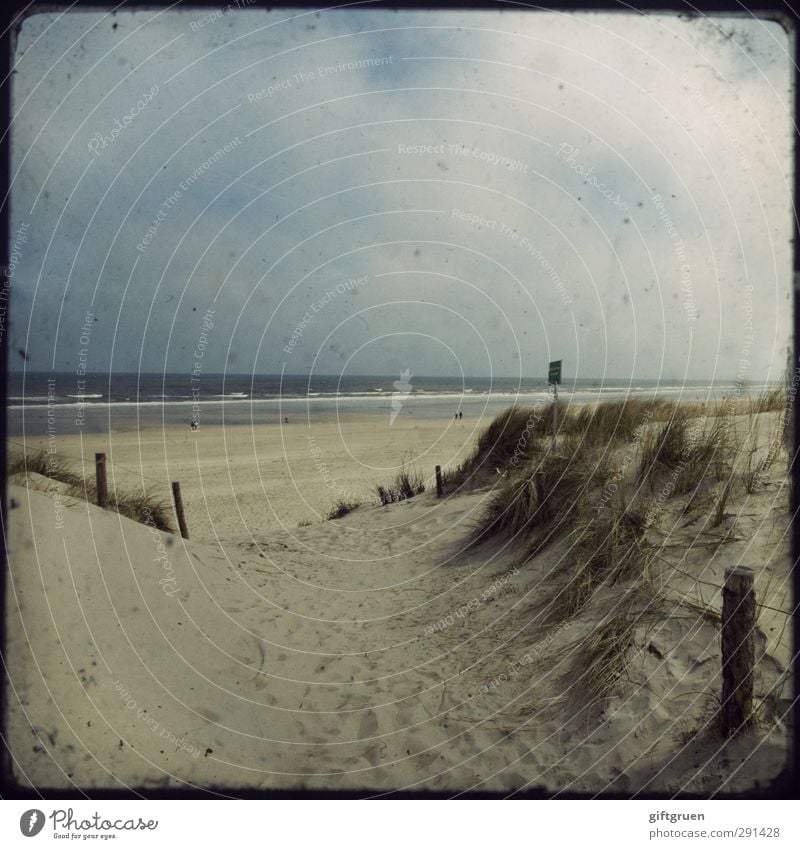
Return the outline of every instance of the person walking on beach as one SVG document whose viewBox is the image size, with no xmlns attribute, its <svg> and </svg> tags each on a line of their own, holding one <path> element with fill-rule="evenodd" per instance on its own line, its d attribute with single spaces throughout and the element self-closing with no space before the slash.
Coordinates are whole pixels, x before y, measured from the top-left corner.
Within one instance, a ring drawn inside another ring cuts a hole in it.
<svg viewBox="0 0 800 849">
<path fill-rule="evenodd" d="M 197 431 L 199 426 L 199 422 L 197 417 L 196 415 L 192 417 L 191 422 L 191 430 L 193 431 Z"/>
</svg>

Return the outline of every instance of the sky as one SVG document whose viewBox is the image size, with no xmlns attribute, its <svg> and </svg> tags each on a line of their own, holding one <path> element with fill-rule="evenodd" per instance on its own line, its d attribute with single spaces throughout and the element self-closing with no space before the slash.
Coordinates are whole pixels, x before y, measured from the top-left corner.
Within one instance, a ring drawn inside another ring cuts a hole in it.
<svg viewBox="0 0 800 849">
<path fill-rule="evenodd" d="M 240 6 L 174 11 L 42 13 L 27 18 L 18 32 L 13 72 L 11 222 L 11 351 L 13 370 L 285 373 L 543 376 L 549 359 L 563 359 L 565 377 L 761 381 L 782 379 L 790 340 L 792 200 L 790 38 L 779 25 L 762 20 L 628 14 L 353 10 L 307 11 L 250 9 Z"/>
</svg>

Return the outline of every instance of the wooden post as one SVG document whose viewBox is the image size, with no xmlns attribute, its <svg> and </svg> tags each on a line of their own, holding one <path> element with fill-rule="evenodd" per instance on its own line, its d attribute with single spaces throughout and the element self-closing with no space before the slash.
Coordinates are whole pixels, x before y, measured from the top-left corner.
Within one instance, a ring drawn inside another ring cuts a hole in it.
<svg viewBox="0 0 800 849">
<path fill-rule="evenodd" d="M 552 425 L 552 451 L 555 452 L 557 448 L 557 415 L 558 393 L 558 384 L 554 383 L 554 390 L 553 416 Z"/>
<path fill-rule="evenodd" d="M 96 475 L 96 497 L 98 506 L 107 510 L 108 504 L 108 496 L 106 472 L 106 457 L 105 453 L 95 453 Z"/>
<path fill-rule="evenodd" d="M 183 506 L 180 487 L 180 483 L 176 481 L 172 483 L 172 488 L 175 505 L 181 536 L 185 539 L 189 539 L 188 529 L 187 529 Z"/>
<path fill-rule="evenodd" d="M 750 723 L 753 697 L 753 676 L 755 656 L 755 629 L 756 617 L 753 569 L 745 567 L 733 567 L 726 570 L 723 592 L 722 623 L 722 717 L 723 733 L 725 737 L 732 737 Z"/>
<path fill-rule="evenodd" d="M 443 484 L 441 470 L 441 465 L 436 465 L 435 469 L 437 497 L 440 498 L 443 496 Z"/>
</svg>

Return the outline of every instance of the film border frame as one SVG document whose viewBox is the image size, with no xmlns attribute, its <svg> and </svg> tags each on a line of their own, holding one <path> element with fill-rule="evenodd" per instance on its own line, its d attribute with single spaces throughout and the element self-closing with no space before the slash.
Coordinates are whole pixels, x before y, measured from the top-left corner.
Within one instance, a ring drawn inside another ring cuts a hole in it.
<svg viewBox="0 0 800 849">
<path fill-rule="evenodd" d="M 800 365 L 797 340 L 800 336 L 800 218 L 796 207 L 800 194 L 800 133 L 797 122 L 797 105 L 800 86 L 800 48 L 797 43 L 800 15 L 786 0 L 695 0 L 635 0 L 629 4 L 621 0 L 550 0 L 542 4 L 520 0 L 434 0 L 430 2 L 371 0 L 337 3 L 302 0 L 269 2 L 254 0 L 242 9 L 363 9 L 465 11 L 481 10 L 586 12 L 671 14 L 688 18 L 717 16 L 755 18 L 777 22 L 790 36 L 793 51 L 792 108 L 794 118 L 792 275 L 792 332 L 789 374 Z M 12 782 L 12 755 L 5 743 L 7 670 L 4 662 L 6 591 L 7 420 L 0 416 L 0 462 L 3 472 L 0 478 L 0 528 L 2 535 L 0 598 L 0 659 L 2 679 L 0 690 L 0 800 L 39 798 L 43 800 L 96 799 L 154 799 L 175 800 L 205 798 L 246 799 L 354 799 L 377 798 L 421 799 L 502 799 L 550 799 L 555 792 L 535 788 L 509 792 L 468 791 L 464 793 L 398 790 L 388 792 L 337 790 L 259 790 L 221 786 L 166 790 L 146 787 L 69 789 L 40 787 L 32 789 Z M 13 0 L 2 10 L 7 14 L 0 27 L 0 48 L 3 64 L 0 86 L 0 112 L 3 116 L 3 134 L 0 155 L 0 184 L 4 192 L 0 215 L 5 237 L 0 245 L 0 264 L 5 278 L 11 240 L 9 209 L 11 198 L 5 193 L 10 179 L 11 75 L 15 34 L 26 17 L 40 12 L 97 11 L 112 7 L 126 11 L 157 9 L 218 10 L 220 0 L 179 0 L 175 2 L 108 2 L 38 3 Z M 793 659 L 794 686 L 793 722 L 794 730 L 790 753 L 791 767 L 784 770 L 768 785 L 753 792 L 714 794 L 718 799 L 797 799 L 800 794 L 797 785 L 800 750 L 798 735 L 800 704 L 797 689 L 800 655 L 797 651 Z M 797 484 L 800 420 L 792 408 L 789 472 L 792 528 L 791 563 L 800 563 L 800 489 Z M 684 793 L 598 793 L 557 792 L 560 799 L 707 799 L 703 795 Z M 0 339 L 0 394 L 5 408 L 8 389 L 8 332 Z M 800 572 L 795 567 L 792 571 L 792 591 L 795 604 L 800 596 Z M 800 645 L 800 617 L 795 615 L 792 628 L 793 647 Z M 9 303 L 8 316 L 12 315 L 13 304 Z"/>
</svg>

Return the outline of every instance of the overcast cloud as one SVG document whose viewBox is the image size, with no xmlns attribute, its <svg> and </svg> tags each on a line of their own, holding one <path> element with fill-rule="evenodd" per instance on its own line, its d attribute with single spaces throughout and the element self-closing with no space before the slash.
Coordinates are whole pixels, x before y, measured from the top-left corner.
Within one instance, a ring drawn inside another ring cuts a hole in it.
<svg viewBox="0 0 800 849">
<path fill-rule="evenodd" d="M 316 13 L 233 9 L 211 20 L 209 11 L 39 14 L 25 20 L 18 37 L 13 93 L 12 244 L 23 227 L 12 283 L 12 347 L 28 351 L 28 369 L 74 370 L 88 312 L 92 324 L 89 370 L 190 372 L 204 314 L 214 310 L 203 366 L 209 371 L 393 373 L 542 376 L 548 359 L 562 357 L 567 376 L 777 380 L 785 369 L 790 330 L 791 145 L 789 41 L 781 26 L 757 20 L 711 21 L 634 15 L 345 11 Z"/>
</svg>

